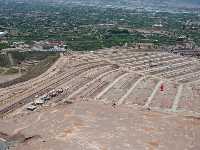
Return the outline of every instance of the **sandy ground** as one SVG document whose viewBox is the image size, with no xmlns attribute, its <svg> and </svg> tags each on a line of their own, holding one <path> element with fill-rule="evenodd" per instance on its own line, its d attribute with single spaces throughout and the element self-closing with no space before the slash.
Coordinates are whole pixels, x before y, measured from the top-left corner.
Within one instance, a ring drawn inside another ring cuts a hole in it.
<svg viewBox="0 0 200 150">
<path fill-rule="evenodd" d="M 109 105 L 101 104 L 97 102 L 93 103 L 89 102 L 82 102 L 78 103 L 61 105 L 47 109 L 43 108 L 42 110 L 21 116 L 16 116 L 13 118 L 2 120 L 0 122 L 0 136 L 9 141 L 15 141 L 17 144 L 10 149 L 21 150 L 75 150 L 200 150 L 200 119 L 192 117 L 184 117 L 177 114 L 168 114 L 139 110 L 135 108 L 124 106 L 114 108 Z"/>
</svg>

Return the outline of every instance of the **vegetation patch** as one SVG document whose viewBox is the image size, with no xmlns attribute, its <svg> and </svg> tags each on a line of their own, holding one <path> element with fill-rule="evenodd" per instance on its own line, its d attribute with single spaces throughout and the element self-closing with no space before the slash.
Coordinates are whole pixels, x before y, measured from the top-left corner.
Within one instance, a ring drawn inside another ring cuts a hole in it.
<svg viewBox="0 0 200 150">
<path fill-rule="evenodd" d="M 20 71 L 16 68 L 11 67 L 12 68 L 8 68 L 10 69 L 6 70 L 4 74 L 6 75 L 10 75 L 15 74 L 19 72 Z"/>
<path fill-rule="evenodd" d="M 0 51 L 3 49 L 9 48 L 9 44 L 7 43 L 0 43 Z"/>
<path fill-rule="evenodd" d="M 10 66 L 10 62 L 8 56 L 4 54 L 0 54 L 0 67 L 9 67 Z"/>
<path fill-rule="evenodd" d="M 5 69 L 0 67 L 0 74 L 2 74 L 5 70 Z"/>
<path fill-rule="evenodd" d="M 18 78 L 14 80 L 10 81 L 0 84 L 0 88 L 4 88 L 8 86 L 29 80 L 32 78 L 34 78 L 40 75 L 46 71 L 47 71 L 48 68 L 51 67 L 52 64 L 59 58 L 59 54 L 57 53 L 51 56 L 49 56 L 36 65 L 33 66 L 29 68 L 29 69 L 25 74 Z M 11 73 L 15 71 L 14 70 L 10 70 Z"/>
</svg>

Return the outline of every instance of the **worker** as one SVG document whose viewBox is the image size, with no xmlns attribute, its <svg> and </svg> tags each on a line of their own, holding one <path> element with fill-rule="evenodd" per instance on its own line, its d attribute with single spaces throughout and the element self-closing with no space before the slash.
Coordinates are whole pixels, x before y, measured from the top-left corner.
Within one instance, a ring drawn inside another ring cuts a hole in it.
<svg viewBox="0 0 200 150">
<path fill-rule="evenodd" d="M 116 103 L 113 99 L 112 106 L 114 109 L 116 107 Z"/>
<path fill-rule="evenodd" d="M 165 85 L 161 84 L 160 89 L 160 91 L 164 91 L 164 86 Z"/>
</svg>

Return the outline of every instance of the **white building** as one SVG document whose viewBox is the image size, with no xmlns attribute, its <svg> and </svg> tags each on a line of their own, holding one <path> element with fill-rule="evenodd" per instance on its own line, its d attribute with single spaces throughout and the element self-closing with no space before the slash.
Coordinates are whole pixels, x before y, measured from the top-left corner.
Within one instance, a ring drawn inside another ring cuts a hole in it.
<svg viewBox="0 0 200 150">
<path fill-rule="evenodd" d="M 162 28 L 164 26 L 161 24 L 155 24 L 151 27 L 156 28 Z"/>
<path fill-rule="evenodd" d="M 0 38 L 5 36 L 8 32 L 0 32 Z"/>
</svg>

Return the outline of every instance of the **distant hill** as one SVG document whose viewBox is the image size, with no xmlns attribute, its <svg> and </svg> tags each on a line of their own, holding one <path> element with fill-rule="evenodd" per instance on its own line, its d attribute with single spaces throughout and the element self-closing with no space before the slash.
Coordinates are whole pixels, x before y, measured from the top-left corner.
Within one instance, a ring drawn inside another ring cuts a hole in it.
<svg viewBox="0 0 200 150">
<path fill-rule="evenodd" d="M 128 8 L 131 9 L 139 8 L 150 9 L 159 9 L 168 10 L 173 9 L 173 10 L 177 9 L 181 9 L 186 8 L 184 9 L 199 8 L 200 10 L 200 0 L 5 0 L 0 0 L 0 2 L 2 1 L 6 2 L 10 1 L 23 2 L 29 2 L 27 3 L 38 2 L 43 3 L 48 2 L 46 3 L 60 4 L 65 5 L 63 4 L 84 5 L 90 6 L 109 7 Z"/>
</svg>

